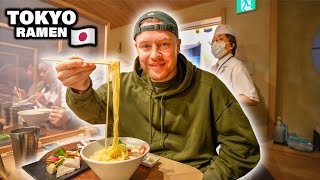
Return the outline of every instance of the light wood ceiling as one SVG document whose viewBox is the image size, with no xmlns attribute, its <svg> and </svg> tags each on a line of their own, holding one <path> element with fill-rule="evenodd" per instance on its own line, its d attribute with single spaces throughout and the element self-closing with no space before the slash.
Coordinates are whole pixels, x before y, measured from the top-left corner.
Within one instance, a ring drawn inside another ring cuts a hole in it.
<svg viewBox="0 0 320 180">
<path fill-rule="evenodd" d="M 147 9 L 153 10 L 154 9 L 163 9 L 171 11 L 179 10 L 185 8 L 197 5 L 203 3 L 211 2 L 213 0 L 63 0 L 64 2 L 88 12 L 104 19 L 111 23 L 111 29 L 132 23 L 137 17 L 137 16 L 141 14 L 140 12 L 144 11 Z"/>
</svg>

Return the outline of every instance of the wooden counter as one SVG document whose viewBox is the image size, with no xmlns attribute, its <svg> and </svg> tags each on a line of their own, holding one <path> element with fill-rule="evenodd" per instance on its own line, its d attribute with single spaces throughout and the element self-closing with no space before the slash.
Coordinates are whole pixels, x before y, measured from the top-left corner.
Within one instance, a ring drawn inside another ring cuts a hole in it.
<svg viewBox="0 0 320 180">
<path fill-rule="evenodd" d="M 130 180 L 139 180 L 143 179 L 158 180 L 167 180 L 171 179 L 178 180 L 201 180 L 203 176 L 202 172 L 195 168 L 188 165 L 171 160 L 166 158 L 160 157 L 159 163 L 154 166 L 155 167 L 150 168 L 140 165 L 137 170 L 133 175 Z M 74 178 L 72 179 L 74 180 L 93 179 L 99 179 L 99 178 L 91 169 L 87 171 Z"/>
<path fill-rule="evenodd" d="M 159 162 L 152 168 L 150 168 L 140 165 L 137 170 L 134 174 L 131 179 L 136 180 L 141 179 L 164 180 L 168 179 L 183 180 L 200 180 L 203 176 L 202 172 L 195 168 L 188 165 L 171 160 L 166 158 L 160 157 Z M 15 169 L 14 160 L 12 153 L 8 153 L 4 156 L 2 156 L 8 176 L 8 179 L 34 179 L 27 173 L 21 169 Z M 92 179 L 99 179 L 95 173 L 90 169 L 72 179 L 75 180 Z M 40 149 L 38 153 L 42 152 Z"/>
</svg>

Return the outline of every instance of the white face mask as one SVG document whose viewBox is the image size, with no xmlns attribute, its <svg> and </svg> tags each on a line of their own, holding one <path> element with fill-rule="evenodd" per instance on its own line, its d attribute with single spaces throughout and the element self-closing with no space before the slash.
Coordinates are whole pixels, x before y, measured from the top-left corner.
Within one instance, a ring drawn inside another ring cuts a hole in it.
<svg viewBox="0 0 320 180">
<path fill-rule="evenodd" d="M 226 54 L 227 52 L 227 50 L 225 50 L 225 45 L 228 43 L 226 43 L 222 41 L 223 42 L 217 42 L 215 40 L 211 46 L 211 51 L 214 57 L 219 59 L 220 58 Z"/>
</svg>

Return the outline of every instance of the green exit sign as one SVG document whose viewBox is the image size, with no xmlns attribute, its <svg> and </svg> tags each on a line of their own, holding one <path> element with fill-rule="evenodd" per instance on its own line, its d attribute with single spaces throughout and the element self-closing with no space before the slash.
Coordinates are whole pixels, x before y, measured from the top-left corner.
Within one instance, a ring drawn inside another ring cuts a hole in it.
<svg viewBox="0 0 320 180">
<path fill-rule="evenodd" d="M 237 6 L 237 13 L 241 13 L 251 11 L 256 9 L 256 0 L 236 0 Z"/>
</svg>

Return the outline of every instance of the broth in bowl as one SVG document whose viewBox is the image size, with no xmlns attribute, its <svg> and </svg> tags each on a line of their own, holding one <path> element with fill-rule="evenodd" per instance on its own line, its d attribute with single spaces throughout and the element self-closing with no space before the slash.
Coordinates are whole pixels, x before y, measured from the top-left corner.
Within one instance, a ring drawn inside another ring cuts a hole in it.
<svg viewBox="0 0 320 180">
<path fill-rule="evenodd" d="M 80 153 L 81 157 L 99 177 L 101 179 L 125 180 L 128 180 L 133 174 L 143 160 L 143 159 L 150 150 L 150 146 L 144 141 L 139 139 L 128 137 L 119 137 L 118 139 L 127 146 L 128 151 L 133 150 L 132 154 L 128 152 L 129 155 L 127 159 L 116 161 L 104 161 L 89 159 L 97 152 L 105 149 L 105 138 L 98 141 L 90 143 L 83 148 Z M 108 145 L 110 146 L 112 142 L 113 138 L 108 138 Z M 140 149 L 142 147 L 146 147 L 141 154 Z M 139 148 L 139 152 L 136 151 L 135 148 Z"/>
</svg>

